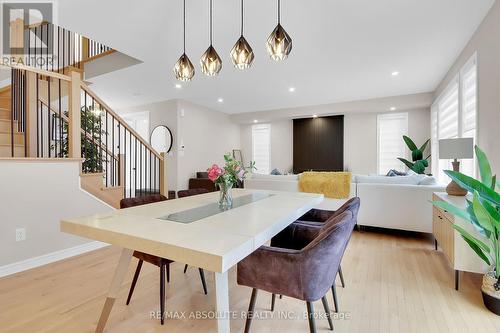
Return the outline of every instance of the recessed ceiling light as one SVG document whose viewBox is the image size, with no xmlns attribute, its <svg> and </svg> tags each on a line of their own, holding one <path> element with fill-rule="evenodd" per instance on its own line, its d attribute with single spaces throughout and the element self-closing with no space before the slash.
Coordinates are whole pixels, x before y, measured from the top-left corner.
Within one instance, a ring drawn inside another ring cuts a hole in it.
<svg viewBox="0 0 500 333">
<path fill-rule="evenodd" d="M 222 103 L 224 101 L 223 98 L 218 98 L 217 102 L 218 101 L 220 103 Z"/>
<path fill-rule="evenodd" d="M 254 121 L 253 119 L 253 123 L 258 123 L 258 120 L 255 119 Z"/>
<path fill-rule="evenodd" d="M 290 87 L 289 90 L 289 92 L 294 92 L 295 91 L 295 87 Z"/>
<path fill-rule="evenodd" d="M 397 108 L 395 107 L 390 107 L 390 110 L 393 111 L 397 110 Z"/>
<path fill-rule="evenodd" d="M 182 86 L 181 84 L 175 84 L 175 88 L 179 89 L 183 87 Z"/>
<path fill-rule="evenodd" d="M 312 117 L 314 118 L 318 118 L 318 115 L 317 114 L 313 114 Z"/>
<path fill-rule="evenodd" d="M 393 76 L 397 76 L 401 73 L 399 71 L 395 71 L 390 74 Z"/>
</svg>

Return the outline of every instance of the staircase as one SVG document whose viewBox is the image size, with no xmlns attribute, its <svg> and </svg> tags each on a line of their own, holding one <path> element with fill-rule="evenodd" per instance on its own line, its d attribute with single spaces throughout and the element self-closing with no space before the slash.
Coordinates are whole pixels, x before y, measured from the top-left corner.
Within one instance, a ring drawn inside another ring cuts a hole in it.
<svg viewBox="0 0 500 333">
<path fill-rule="evenodd" d="M 157 152 L 102 100 L 91 90 L 83 80 L 85 73 L 85 64 L 95 59 L 112 55 L 115 50 L 64 29 L 64 37 L 51 40 L 55 48 L 66 44 L 66 49 L 57 51 L 58 55 L 63 54 L 63 59 L 58 58 L 57 63 L 51 66 L 31 66 L 11 64 L 11 85 L 0 89 L 0 157 L 53 159 L 82 158 L 80 180 L 81 188 L 117 209 L 121 199 L 157 193 L 166 194 L 166 166 L 164 156 Z M 51 29 L 59 32 L 62 28 L 46 23 L 34 29 Z M 40 51 L 35 53 L 46 59 L 47 55 Z M 66 62 L 65 57 L 73 52 L 81 52 L 69 56 Z"/>
<path fill-rule="evenodd" d="M 25 147 L 24 142 L 24 134 L 16 131 L 18 125 L 17 121 L 12 122 L 11 99 L 11 87 L 10 85 L 0 89 L 0 157 L 12 157 L 12 147 L 14 150 L 14 156 L 24 156 L 24 151 Z M 12 146 L 12 127 L 14 127 L 14 143 Z"/>
</svg>

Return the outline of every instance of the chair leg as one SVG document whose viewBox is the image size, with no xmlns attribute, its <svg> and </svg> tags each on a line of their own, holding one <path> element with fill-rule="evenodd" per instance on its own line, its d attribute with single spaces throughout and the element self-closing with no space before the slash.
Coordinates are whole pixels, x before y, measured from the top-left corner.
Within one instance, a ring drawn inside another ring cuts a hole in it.
<svg viewBox="0 0 500 333">
<path fill-rule="evenodd" d="M 185 274 L 188 268 L 188 266 L 189 265 L 185 264 L 184 271 L 183 270 L 184 274 Z"/>
<path fill-rule="evenodd" d="M 334 303 L 335 312 L 339 312 L 338 301 L 336 292 L 336 288 L 335 283 L 334 283 L 331 288 L 333 297 Z"/>
<path fill-rule="evenodd" d="M 274 311 L 276 296 L 277 295 L 273 293 L 272 295 L 271 306 L 271 311 Z"/>
<path fill-rule="evenodd" d="M 316 328 L 314 314 L 314 308 L 312 302 L 306 302 L 307 308 L 308 318 L 310 333 L 316 333 Z"/>
<path fill-rule="evenodd" d="M 253 288 L 250 301 L 248 310 L 247 315 L 247 317 L 245 325 L 244 333 L 249 333 L 252 319 L 255 306 L 256 298 L 258 290 L 255 288 Z"/>
<path fill-rule="evenodd" d="M 341 266 L 339 264 L 339 268 L 338 272 L 341 282 L 343 288 L 345 288 L 345 283 L 343 275 Z"/>
<path fill-rule="evenodd" d="M 139 260 L 138 263 L 132 282 L 127 299 L 126 304 L 127 305 L 129 305 L 131 298 L 137 282 L 142 266 L 143 262 L 143 260 Z"/>
<path fill-rule="evenodd" d="M 326 295 L 322 297 L 322 301 L 323 305 L 328 321 L 329 326 L 332 331 L 334 330 L 333 325 L 332 319 L 331 318 L 331 314 Z"/>
<path fill-rule="evenodd" d="M 165 275 L 168 265 L 162 261 L 160 268 L 160 301 L 161 321 L 161 325 L 165 324 L 164 323 L 165 307 Z"/>
<path fill-rule="evenodd" d="M 170 265 L 168 262 L 166 265 L 166 275 L 167 283 L 171 282 L 170 281 Z"/>
<path fill-rule="evenodd" d="M 203 269 L 199 268 L 199 272 L 203 288 L 205 296 L 206 294 L 207 296 L 207 289 L 206 282 L 205 278 L 204 271 Z"/>
</svg>

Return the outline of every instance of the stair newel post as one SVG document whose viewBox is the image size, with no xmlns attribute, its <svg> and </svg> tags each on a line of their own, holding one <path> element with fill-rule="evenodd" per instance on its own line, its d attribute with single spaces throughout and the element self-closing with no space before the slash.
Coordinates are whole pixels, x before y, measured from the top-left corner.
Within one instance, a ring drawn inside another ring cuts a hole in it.
<svg viewBox="0 0 500 333">
<path fill-rule="evenodd" d="M 37 157 L 37 137 L 38 133 L 37 124 L 38 101 L 37 92 L 37 74 L 30 71 L 26 71 L 27 84 L 26 99 L 26 110 L 25 129 L 26 147 L 27 157 Z"/>
<path fill-rule="evenodd" d="M 163 152 L 159 154 L 161 155 L 159 172 L 160 188 L 160 194 L 161 194 L 168 198 L 168 194 L 167 173 L 166 153 Z"/>
<path fill-rule="evenodd" d="M 81 87 L 80 83 L 81 77 L 80 73 L 76 71 L 71 71 L 69 75 L 71 79 L 69 83 L 69 105 L 68 116 L 69 120 L 68 133 L 68 152 L 69 158 L 82 158 L 81 151 Z"/>
</svg>

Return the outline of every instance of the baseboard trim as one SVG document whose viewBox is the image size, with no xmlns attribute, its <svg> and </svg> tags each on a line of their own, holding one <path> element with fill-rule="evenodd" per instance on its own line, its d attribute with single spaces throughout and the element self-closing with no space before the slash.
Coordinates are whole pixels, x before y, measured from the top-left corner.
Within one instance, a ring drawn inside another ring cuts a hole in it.
<svg viewBox="0 0 500 333">
<path fill-rule="evenodd" d="M 109 246 L 109 244 L 97 241 L 94 241 L 66 249 L 61 250 L 50 253 L 40 256 L 9 264 L 0 267 L 0 278 L 27 270 L 45 265 L 65 259 L 82 254 L 99 249 L 104 247 Z"/>
</svg>

